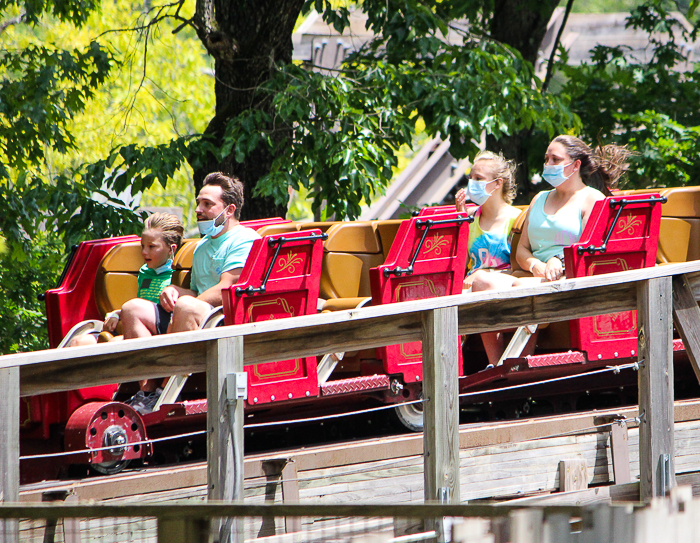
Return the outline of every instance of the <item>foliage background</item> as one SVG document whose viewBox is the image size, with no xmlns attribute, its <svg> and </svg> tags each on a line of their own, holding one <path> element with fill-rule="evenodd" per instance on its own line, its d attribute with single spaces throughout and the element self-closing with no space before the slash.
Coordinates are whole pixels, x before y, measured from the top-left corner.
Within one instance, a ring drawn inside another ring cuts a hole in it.
<svg viewBox="0 0 700 543">
<path fill-rule="evenodd" d="M 588 141 L 628 143 L 637 152 L 629 186 L 670 186 L 694 182 L 700 163 L 697 67 L 681 73 L 673 68 L 683 62 L 677 42 L 649 43 L 657 51 L 651 63 L 642 66 L 625 60 L 620 48 L 598 48 L 590 65 L 568 66 L 562 50 L 556 75 L 547 93 L 520 52 L 489 39 L 488 17 L 492 2 L 472 0 L 440 2 L 364 0 L 378 38 L 349 60 L 339 74 L 310 72 L 297 65 L 276 66 L 273 76 L 256 91 L 272 109 L 252 109 L 228 122 L 222 144 L 200 137 L 215 114 L 214 65 L 191 26 L 182 19 L 196 8 L 194 0 L 162 5 L 122 0 L 112 2 L 55 0 L 44 3 L 0 0 L 0 239 L 0 353 L 42 348 L 47 345 L 43 306 L 36 297 L 57 281 L 69 248 L 80 240 L 140 232 L 141 217 L 132 210 L 138 204 L 183 207 L 186 224 L 193 225 L 193 169 L 206 153 L 244 163 L 262 149 L 275 157 L 268 174 L 260 179 L 258 191 L 286 207 L 290 187 L 297 189 L 287 207 L 295 219 L 311 211 L 354 217 L 362 204 L 381 192 L 421 138 L 438 133 L 451 136 L 455 156 L 473 155 L 484 130 L 496 140 L 518 133 L 527 136 L 529 171 L 539 171 L 545 145 L 560 130 L 579 134 Z M 695 2 L 676 3 L 663 0 L 576 0 L 575 11 L 633 11 L 632 23 L 645 31 L 668 30 L 670 10 L 677 9 L 692 14 Z M 307 4 L 326 12 L 329 21 L 342 29 L 347 5 L 320 1 Z M 454 20 L 466 14 L 474 25 L 468 32 Z M 448 31 L 461 33 L 458 46 L 445 42 Z M 693 40 L 696 33 L 685 32 L 682 39 Z M 11 22 L 27 9 L 24 21 Z"/>
</svg>

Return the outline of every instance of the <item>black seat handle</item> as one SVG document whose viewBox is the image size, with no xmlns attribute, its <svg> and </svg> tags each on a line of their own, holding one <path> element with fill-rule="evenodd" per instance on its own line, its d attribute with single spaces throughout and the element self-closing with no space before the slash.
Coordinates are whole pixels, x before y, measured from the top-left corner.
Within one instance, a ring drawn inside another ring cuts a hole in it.
<svg viewBox="0 0 700 543">
<path fill-rule="evenodd" d="M 587 253 L 591 255 L 598 253 L 605 253 L 607 249 L 607 244 L 618 221 L 622 211 L 627 205 L 634 204 L 643 204 L 650 203 L 654 204 L 667 202 L 667 197 L 663 196 L 664 197 L 653 197 L 641 199 L 628 199 L 624 198 L 620 199 L 611 199 L 608 205 L 612 208 L 618 207 L 617 212 L 613 220 L 602 244 L 603 245 L 597 246 L 591 245 L 587 247 L 578 247 L 576 252 L 580 255 Z"/>
<path fill-rule="evenodd" d="M 319 234 L 311 234 L 307 236 L 292 237 L 287 238 L 283 235 L 278 238 L 269 237 L 267 244 L 271 247 L 276 247 L 274 254 L 265 273 L 262 283 L 258 288 L 250 286 L 246 288 L 236 287 L 235 292 L 236 296 L 251 295 L 258 293 L 264 293 L 266 290 L 266 286 L 272 270 L 276 262 L 282 247 L 287 243 L 302 241 L 314 241 L 321 240 L 325 241 L 329 236 L 325 233 Z"/>
<path fill-rule="evenodd" d="M 407 267 L 405 268 L 398 266 L 394 268 L 385 268 L 382 274 L 386 277 L 393 275 L 399 277 L 405 274 L 410 276 L 413 272 L 413 268 L 422 247 L 429 231 L 432 227 L 445 224 L 455 224 L 459 225 L 463 223 L 470 223 L 474 221 L 474 215 L 465 216 L 459 215 L 452 219 L 433 220 L 431 219 L 420 219 L 415 221 L 416 228 L 420 228 L 425 227 L 418 245 L 415 250 Z"/>
</svg>

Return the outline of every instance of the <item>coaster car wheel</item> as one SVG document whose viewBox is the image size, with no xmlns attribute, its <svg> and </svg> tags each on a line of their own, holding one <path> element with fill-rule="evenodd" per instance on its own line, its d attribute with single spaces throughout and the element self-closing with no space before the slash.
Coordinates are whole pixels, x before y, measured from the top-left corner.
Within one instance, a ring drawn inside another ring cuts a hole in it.
<svg viewBox="0 0 700 543">
<path fill-rule="evenodd" d="M 423 403 L 410 403 L 408 404 L 400 404 L 395 407 L 394 410 L 396 417 L 401 424 L 408 429 L 415 432 L 421 432 L 424 428 L 424 424 Z"/>
<path fill-rule="evenodd" d="M 66 426 L 65 435 L 65 451 L 84 451 L 84 454 L 76 454 L 77 459 L 90 464 L 95 471 L 104 474 L 112 474 L 120 472 L 133 460 L 141 459 L 151 454 L 151 445 L 142 443 L 147 439 L 145 426 L 141 417 L 132 407 L 119 402 L 91 402 L 80 407 L 71 416 Z"/>
</svg>

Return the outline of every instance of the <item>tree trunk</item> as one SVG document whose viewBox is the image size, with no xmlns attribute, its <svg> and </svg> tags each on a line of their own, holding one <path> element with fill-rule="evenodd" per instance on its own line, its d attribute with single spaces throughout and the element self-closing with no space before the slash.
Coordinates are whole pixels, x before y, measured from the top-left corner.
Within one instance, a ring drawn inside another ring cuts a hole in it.
<svg viewBox="0 0 700 543">
<path fill-rule="evenodd" d="M 518 50 L 525 60 L 536 66 L 538 50 L 547 30 L 547 26 L 555 9 L 559 5 L 559 0 L 495 0 L 494 11 L 490 26 L 491 37 Z M 519 189 L 519 196 L 517 203 L 529 203 L 535 191 L 530 181 L 528 158 L 531 129 L 496 140 L 492 137 L 487 137 L 487 148 L 495 152 L 502 152 L 507 158 L 516 160 L 518 167 L 516 178 Z"/>
<path fill-rule="evenodd" d="M 215 61 L 215 83 L 216 113 L 205 131 L 205 135 L 212 137 L 215 146 L 221 146 L 228 121 L 247 110 L 268 108 L 270 101 L 255 95 L 255 90 L 273 76 L 277 67 L 292 62 L 292 33 L 304 0 L 198 0 L 194 23 L 200 39 Z M 275 204 L 272 198 L 253 197 L 253 192 L 256 184 L 260 178 L 269 172 L 273 159 L 269 152 L 260 148 L 241 163 L 237 162 L 232 154 L 220 161 L 212 154 L 207 155 L 203 164 L 194 171 L 195 190 L 199 191 L 204 178 L 209 172 L 218 171 L 237 176 L 243 183 L 245 188 L 245 204 L 242 211 L 242 220 L 286 215 L 286 205 L 280 206 Z"/>
</svg>

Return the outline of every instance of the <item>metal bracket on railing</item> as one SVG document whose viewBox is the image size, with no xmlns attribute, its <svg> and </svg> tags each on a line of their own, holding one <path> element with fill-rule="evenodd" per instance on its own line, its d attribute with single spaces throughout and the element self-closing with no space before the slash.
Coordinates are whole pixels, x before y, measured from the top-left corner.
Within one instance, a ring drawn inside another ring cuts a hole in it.
<svg viewBox="0 0 700 543">
<path fill-rule="evenodd" d="M 413 272 L 413 268 L 430 229 L 435 226 L 445 224 L 453 224 L 470 223 L 474 221 L 474 215 L 464 217 L 460 215 L 453 219 L 435 220 L 428 219 L 415 221 L 416 228 L 421 228 L 425 226 L 420 240 L 410 260 L 409 265 L 405 268 L 398 267 L 391 269 L 386 267 L 383 271 L 383 276 L 388 277 L 394 275 L 398 277 L 402 275 L 411 275 Z"/>
<path fill-rule="evenodd" d="M 325 233 L 320 234 L 312 234 L 308 236 L 286 238 L 282 236 L 278 238 L 268 238 L 268 244 L 271 247 L 276 246 L 275 251 L 266 271 L 260 286 L 256 287 L 249 286 L 244 289 L 238 286 L 235 290 L 236 296 L 251 295 L 258 293 L 264 293 L 266 290 L 266 285 L 274 265 L 276 262 L 282 247 L 285 243 L 304 241 L 312 241 L 321 240 L 325 241 L 329 236 Z"/>
<path fill-rule="evenodd" d="M 644 199 L 640 199 L 630 200 L 623 198 L 619 200 L 612 199 L 609 203 L 610 207 L 613 208 L 618 207 L 617 212 L 602 244 L 598 247 L 591 245 L 587 247 L 578 247 L 577 251 L 579 255 L 586 253 L 588 253 L 592 255 L 596 253 L 605 253 L 607 249 L 607 244 L 618 221 L 622 211 L 626 206 L 631 204 L 654 203 L 666 203 L 667 199 L 664 195 L 664 197 L 652 197 Z"/>
<path fill-rule="evenodd" d="M 671 463 L 671 458 L 670 454 L 661 454 L 659 459 L 660 465 L 661 476 L 660 485 L 660 496 L 666 496 L 670 490 L 672 486 Z"/>
</svg>

